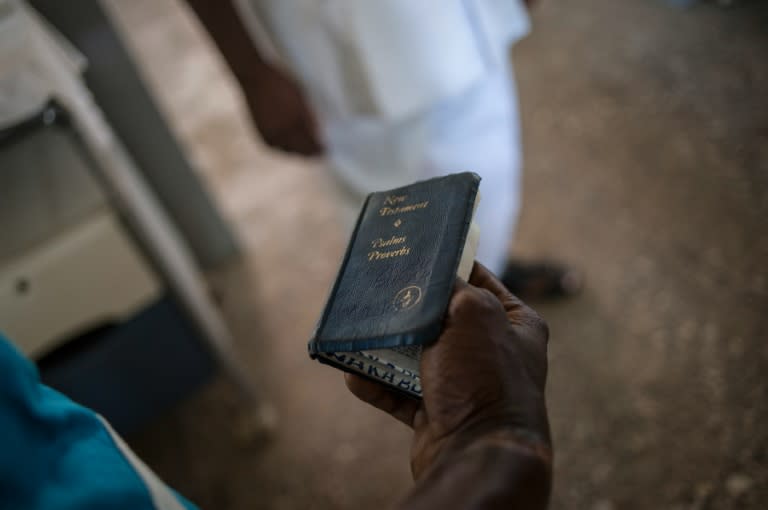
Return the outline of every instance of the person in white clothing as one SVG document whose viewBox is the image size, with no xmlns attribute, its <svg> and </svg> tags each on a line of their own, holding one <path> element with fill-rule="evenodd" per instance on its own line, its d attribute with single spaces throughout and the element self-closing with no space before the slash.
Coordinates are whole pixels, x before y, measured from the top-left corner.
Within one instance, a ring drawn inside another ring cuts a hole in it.
<svg viewBox="0 0 768 510">
<path fill-rule="evenodd" d="M 397 187 L 430 177 L 467 170 L 481 175 L 481 202 L 476 216 L 482 233 L 477 259 L 496 273 L 513 292 L 529 298 L 569 295 L 579 289 L 579 278 L 574 271 L 552 263 L 523 263 L 507 258 L 520 205 L 520 173 L 522 158 L 517 97 L 508 48 L 530 31 L 527 7 L 522 0 L 322 0 L 188 0 L 226 59 L 242 87 L 253 118 L 267 145 L 299 154 L 317 154 L 326 149 L 330 172 L 350 226 L 365 196 L 370 192 Z"/>
</svg>

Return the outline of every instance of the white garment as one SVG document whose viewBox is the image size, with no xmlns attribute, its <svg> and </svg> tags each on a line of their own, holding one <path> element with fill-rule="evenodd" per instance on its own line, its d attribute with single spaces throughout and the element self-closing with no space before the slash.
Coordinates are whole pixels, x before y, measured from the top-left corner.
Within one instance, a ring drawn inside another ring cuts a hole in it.
<svg viewBox="0 0 768 510">
<path fill-rule="evenodd" d="M 425 178 L 460 171 L 474 171 L 483 178 L 478 218 L 482 232 L 478 258 L 496 272 L 502 269 L 519 205 L 519 171 L 521 156 L 516 98 L 507 52 L 510 45 L 527 33 L 530 24 L 522 0 L 236 0 L 243 20 L 263 52 L 292 73 L 301 82 L 315 110 L 333 171 L 344 194 L 356 210 L 367 193 L 401 186 Z"/>
</svg>

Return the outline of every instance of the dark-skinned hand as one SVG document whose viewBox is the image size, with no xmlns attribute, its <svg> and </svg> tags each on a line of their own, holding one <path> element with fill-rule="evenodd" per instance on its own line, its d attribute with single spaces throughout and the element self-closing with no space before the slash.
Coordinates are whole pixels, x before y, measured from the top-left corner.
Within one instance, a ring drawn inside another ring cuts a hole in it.
<svg viewBox="0 0 768 510">
<path fill-rule="evenodd" d="M 287 152 L 309 156 L 319 155 L 323 153 L 323 147 L 318 134 L 316 121 L 301 89 L 293 79 L 271 65 L 265 64 L 259 68 L 258 78 L 245 83 L 240 83 L 253 121 L 263 140 L 270 147 Z"/>
<path fill-rule="evenodd" d="M 545 471 L 550 471 L 551 452 L 549 428 L 544 395 L 547 367 L 548 328 L 539 315 L 510 293 L 490 271 L 476 263 L 468 283 L 458 279 L 449 306 L 443 332 L 435 343 L 423 350 L 420 367 L 423 401 L 418 401 L 401 395 L 379 384 L 350 374 L 346 375 L 347 387 L 360 399 L 390 414 L 413 429 L 414 435 L 411 452 L 411 466 L 414 479 L 419 480 L 438 459 L 487 438 L 501 435 L 519 442 L 521 450 L 528 450 L 546 464 Z"/>
</svg>

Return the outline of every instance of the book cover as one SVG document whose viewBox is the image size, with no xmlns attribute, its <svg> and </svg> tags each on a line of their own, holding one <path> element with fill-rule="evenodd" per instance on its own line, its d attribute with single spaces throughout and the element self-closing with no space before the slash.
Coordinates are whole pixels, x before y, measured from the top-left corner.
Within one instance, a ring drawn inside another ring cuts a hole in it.
<svg viewBox="0 0 768 510">
<path fill-rule="evenodd" d="M 478 197 L 479 175 L 467 172 L 431 179 L 396 189 L 370 194 L 365 201 L 325 308 L 309 345 L 310 356 L 324 363 L 374 379 L 416 397 L 421 394 L 418 366 L 422 346 L 430 344 L 439 336 L 456 277 L 469 278 L 478 238 L 472 220 Z"/>
</svg>

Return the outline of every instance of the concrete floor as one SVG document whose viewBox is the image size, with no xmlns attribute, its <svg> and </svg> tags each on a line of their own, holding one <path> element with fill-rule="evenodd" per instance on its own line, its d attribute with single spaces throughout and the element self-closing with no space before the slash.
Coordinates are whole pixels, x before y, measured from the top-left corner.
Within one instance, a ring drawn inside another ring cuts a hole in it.
<svg viewBox="0 0 768 510">
<path fill-rule="evenodd" d="M 549 399 L 557 456 L 553 509 L 662 509 L 766 508 L 768 497 L 768 107 L 764 94 L 768 88 L 768 9 L 759 1 L 744 1 L 727 10 L 706 4 L 689 11 L 674 10 L 657 0 L 582 0 L 578 2 L 543 1 L 535 13 L 536 32 L 514 49 L 522 103 L 525 146 L 525 205 L 514 251 L 525 256 L 545 255 L 569 260 L 585 270 L 588 284 L 585 294 L 572 302 L 538 307 L 552 329 Z M 348 396 L 339 373 L 308 360 L 305 346 L 333 277 L 345 242 L 324 189 L 322 163 L 268 152 L 255 138 L 230 78 L 196 25 L 174 0 L 109 1 L 112 12 L 130 31 L 130 42 L 163 106 L 224 211 L 236 226 L 246 251 L 244 262 L 211 277 L 239 343 L 243 360 L 280 411 L 280 428 L 271 440 L 258 443 L 243 436 L 243 411 L 230 384 L 217 382 L 129 441 L 161 476 L 205 509 L 382 508 L 401 497 L 411 484 L 408 466 L 409 433 L 405 428 Z"/>
</svg>

